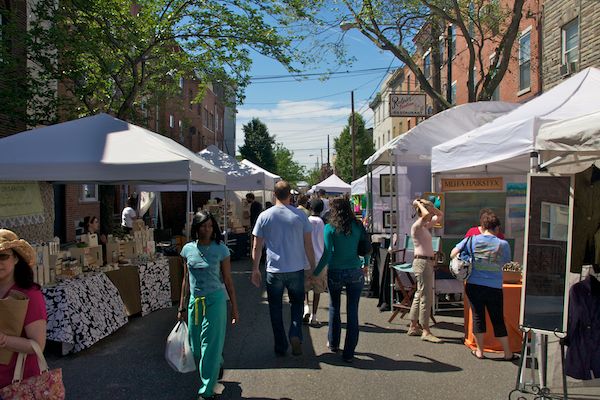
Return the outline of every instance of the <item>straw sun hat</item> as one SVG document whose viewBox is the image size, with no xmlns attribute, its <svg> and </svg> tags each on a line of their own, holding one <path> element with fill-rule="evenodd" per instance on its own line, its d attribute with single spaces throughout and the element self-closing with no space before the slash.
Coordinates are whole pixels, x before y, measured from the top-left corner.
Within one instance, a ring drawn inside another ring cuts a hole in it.
<svg viewBox="0 0 600 400">
<path fill-rule="evenodd" d="M 35 266 L 35 251 L 28 242 L 24 240 L 19 238 L 15 233 L 9 230 L 5 229 L 0 229 L 0 251 L 11 249 L 16 252 L 23 261 L 31 267 Z"/>
</svg>

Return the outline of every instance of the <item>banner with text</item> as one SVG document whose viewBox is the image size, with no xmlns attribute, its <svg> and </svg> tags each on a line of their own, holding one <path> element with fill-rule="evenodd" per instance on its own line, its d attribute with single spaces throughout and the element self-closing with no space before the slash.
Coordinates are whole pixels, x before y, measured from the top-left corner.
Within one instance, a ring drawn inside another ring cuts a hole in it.
<svg viewBox="0 0 600 400">
<path fill-rule="evenodd" d="M 12 227 L 26 225 L 43 223 L 44 219 L 43 212 L 44 210 L 39 185 L 37 182 L 30 183 L 18 182 L 12 182 L 8 183 L 0 183 L 0 225 L 7 227 Z"/>
<path fill-rule="evenodd" d="M 426 96 L 425 94 L 397 94 L 393 93 L 389 95 L 390 115 L 392 117 L 399 117 L 426 116 L 428 115 L 427 111 Z"/>
<path fill-rule="evenodd" d="M 441 178 L 441 192 L 460 191 L 487 190 L 500 191 L 504 189 L 502 177 L 485 177 L 481 178 Z"/>
</svg>

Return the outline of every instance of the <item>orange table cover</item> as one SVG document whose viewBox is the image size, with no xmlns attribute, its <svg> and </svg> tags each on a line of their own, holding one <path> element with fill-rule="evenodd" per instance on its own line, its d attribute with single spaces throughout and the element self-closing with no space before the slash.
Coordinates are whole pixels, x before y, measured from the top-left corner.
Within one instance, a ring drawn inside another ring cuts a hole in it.
<svg viewBox="0 0 600 400">
<path fill-rule="evenodd" d="M 505 323 L 508 334 L 510 348 L 514 352 L 520 352 L 522 344 L 522 333 L 519 328 L 519 321 L 521 294 L 522 284 L 513 284 L 503 283 L 503 296 L 504 318 Z M 473 325 L 471 310 L 467 296 L 464 296 L 464 316 L 465 338 L 465 344 L 472 349 L 476 349 L 476 345 L 474 335 L 472 331 Z M 493 328 L 488 314 L 486 310 L 486 332 L 484 336 L 484 351 L 493 352 L 502 352 L 502 347 L 499 341 L 494 337 Z"/>
</svg>

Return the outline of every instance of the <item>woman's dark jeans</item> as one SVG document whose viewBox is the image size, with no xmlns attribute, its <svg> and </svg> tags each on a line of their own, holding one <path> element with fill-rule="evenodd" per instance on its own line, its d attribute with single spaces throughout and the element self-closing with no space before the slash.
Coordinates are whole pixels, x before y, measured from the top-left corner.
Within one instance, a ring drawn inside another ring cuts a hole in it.
<svg viewBox="0 0 600 400">
<path fill-rule="evenodd" d="M 328 288 L 330 297 L 329 318 L 329 330 L 328 335 L 329 345 L 331 349 L 336 349 L 340 347 L 341 325 L 340 309 L 341 307 L 341 293 L 343 288 L 346 287 L 346 297 L 347 319 L 346 334 L 343 355 L 343 359 L 352 359 L 358 342 L 359 333 L 358 310 L 359 302 L 364 284 L 364 276 L 361 268 L 354 268 L 356 269 L 328 270 Z"/>
</svg>

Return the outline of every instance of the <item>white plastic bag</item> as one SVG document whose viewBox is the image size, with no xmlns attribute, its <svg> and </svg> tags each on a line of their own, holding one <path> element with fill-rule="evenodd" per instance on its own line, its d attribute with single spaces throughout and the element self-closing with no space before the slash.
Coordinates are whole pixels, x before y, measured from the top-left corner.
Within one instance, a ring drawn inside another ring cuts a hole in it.
<svg viewBox="0 0 600 400">
<path fill-rule="evenodd" d="M 187 324 L 183 321 L 178 321 L 177 323 L 167 338 L 165 353 L 166 362 L 175 370 L 182 373 L 192 372 L 196 370 L 196 365 L 189 341 Z"/>
</svg>

